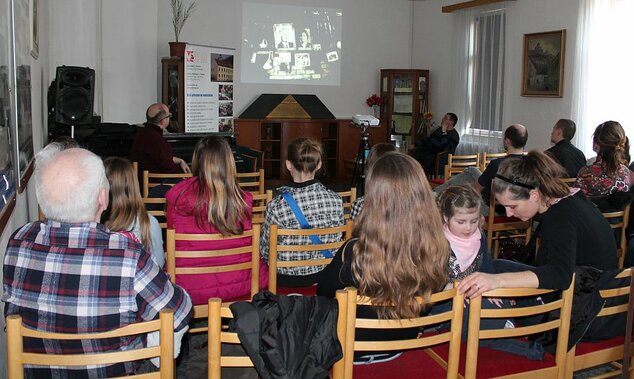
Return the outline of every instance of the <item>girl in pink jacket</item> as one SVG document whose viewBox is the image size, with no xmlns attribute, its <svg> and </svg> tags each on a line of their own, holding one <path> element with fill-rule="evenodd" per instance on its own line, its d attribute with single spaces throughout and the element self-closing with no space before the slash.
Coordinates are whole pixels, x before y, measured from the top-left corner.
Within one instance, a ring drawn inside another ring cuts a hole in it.
<svg viewBox="0 0 634 379">
<path fill-rule="evenodd" d="M 252 201 L 252 193 L 242 191 L 237 183 L 235 162 L 229 145 L 223 137 L 208 136 L 201 139 L 195 145 L 192 162 L 192 171 L 193 177 L 180 182 L 167 192 L 167 225 L 178 233 L 220 233 L 224 235 L 236 235 L 251 229 Z M 190 295 L 194 304 L 206 304 L 209 298 L 216 296 L 226 301 L 250 294 L 250 271 L 244 270 L 237 272 L 214 273 L 203 275 L 189 275 L 179 274 L 176 278 L 176 283 L 184 288 Z M 247 246 L 251 244 L 251 237 L 246 237 L 235 241 L 213 241 L 201 242 L 179 241 L 176 246 L 177 250 L 196 250 L 219 249 Z M 177 267 L 195 267 L 246 262 L 251 258 L 249 253 L 238 256 L 203 258 L 178 258 L 175 263 Z M 268 279 L 268 269 L 265 263 L 260 260 L 260 288 L 266 287 Z"/>
</svg>

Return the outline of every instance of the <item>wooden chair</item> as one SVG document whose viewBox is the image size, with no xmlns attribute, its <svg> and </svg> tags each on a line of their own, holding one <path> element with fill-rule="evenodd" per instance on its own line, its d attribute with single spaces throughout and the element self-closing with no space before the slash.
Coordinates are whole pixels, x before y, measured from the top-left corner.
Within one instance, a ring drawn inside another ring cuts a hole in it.
<svg viewBox="0 0 634 379">
<path fill-rule="evenodd" d="M 487 235 L 487 247 L 489 252 L 493 253 L 494 259 L 497 259 L 499 252 L 499 240 L 503 232 L 506 232 L 506 235 L 511 238 L 524 238 L 526 244 L 529 242 L 532 231 L 532 220 L 523 221 L 516 217 L 500 216 L 495 216 L 495 210 L 497 203 L 494 193 L 492 192 L 490 196 L 489 213 L 485 223 L 483 225 Z"/>
<path fill-rule="evenodd" d="M 264 179 L 265 174 L 263 169 L 258 170 L 260 171 L 253 172 L 237 173 L 239 185 L 243 190 L 247 190 L 256 194 L 265 194 Z"/>
<path fill-rule="evenodd" d="M 605 341 L 591 342 L 580 342 L 568 352 L 566 368 L 566 377 L 572 378 L 574 372 L 601 365 L 610 364 L 616 371 L 608 372 L 602 372 L 601 377 L 617 376 L 633 378 L 632 366 L 634 362 L 632 352 L 632 328 L 634 308 L 634 287 L 632 283 L 632 267 L 618 273 L 615 278 L 628 282 L 616 288 L 601 290 L 601 295 L 604 299 L 617 298 L 623 299 L 623 304 L 617 305 L 605 306 L 596 317 L 610 316 L 621 313 L 626 314 L 625 334 Z M 628 356 L 623 355 L 629 350 Z M 625 335 L 630 337 L 626 340 Z"/>
<path fill-rule="evenodd" d="M 269 248 L 269 292 L 278 293 L 277 282 L 277 271 L 278 267 L 290 268 L 291 267 L 316 266 L 323 266 L 329 264 L 332 258 L 311 259 L 297 260 L 279 260 L 278 256 L 280 252 L 303 252 L 307 251 L 319 253 L 323 250 L 330 250 L 334 252 L 347 240 L 352 237 L 352 221 L 348 220 L 344 225 L 336 227 L 326 228 L 302 229 L 281 229 L 276 225 L 270 225 Z M 285 236 L 298 236 L 305 237 L 308 241 L 309 235 L 321 235 L 338 234 L 342 234 L 341 239 L 336 242 L 317 244 L 288 245 L 279 243 L 277 238 Z M 296 288 L 285 288 L 279 292 L 286 293 L 298 292 Z"/>
<path fill-rule="evenodd" d="M 604 212 L 602 213 L 610 225 L 613 230 L 619 230 L 619 237 L 617 243 L 617 252 L 619 268 L 623 268 L 625 255 L 627 251 L 627 228 L 629 224 L 629 217 L 631 204 L 627 204 L 622 211 Z"/>
<path fill-rule="evenodd" d="M 464 155 L 459 155 L 449 154 L 448 158 L 448 162 L 444 170 L 444 180 L 446 181 L 450 179 L 454 175 L 462 172 L 468 167 L 473 167 L 480 168 L 480 154 Z"/>
<path fill-rule="evenodd" d="M 483 173 L 484 172 L 486 168 L 494 158 L 495 159 L 506 157 L 508 155 L 506 152 L 492 153 L 483 152 L 481 158 L 481 162 L 480 169 Z"/>
<path fill-rule="evenodd" d="M 565 373 L 568 338 L 570 326 L 574 281 L 574 277 L 568 289 L 561 291 L 561 296 L 549 303 L 530 306 L 520 306 L 512 308 L 504 308 L 482 309 L 482 302 L 490 298 L 509 298 L 518 299 L 524 297 L 534 297 L 559 293 L 553 290 L 529 289 L 525 288 L 515 289 L 498 289 L 486 292 L 481 296 L 470 299 L 469 308 L 468 338 L 466 348 L 466 356 L 464 374 L 464 379 L 472 379 L 478 377 L 495 378 L 563 378 Z M 556 355 L 546 354 L 543 361 L 530 360 L 524 357 L 479 346 L 480 339 L 505 338 L 517 338 L 556 329 L 557 332 Z M 481 319 L 489 318 L 500 319 L 510 319 L 527 316 L 537 317 L 550 312 L 552 316 L 550 320 L 536 325 L 508 328 L 480 330 Z"/>
<path fill-rule="evenodd" d="M 357 318 L 357 306 L 370 306 L 374 303 L 370 298 L 359 296 L 355 288 L 347 288 L 347 301 L 346 343 L 344 351 L 344 368 L 345 378 L 360 377 L 373 377 L 420 378 L 424 377 L 435 378 L 441 377 L 458 378 L 464 297 L 458 293 L 456 288 L 432 294 L 428 304 L 439 303 L 453 299 L 453 307 L 445 312 L 408 319 L 398 319 L 394 320 Z M 355 332 L 357 328 L 382 330 L 391 329 L 414 328 L 423 328 L 428 329 L 447 322 L 450 326 L 448 330 L 424 332 L 419 336 L 414 338 L 388 341 L 355 341 Z M 402 356 L 392 361 L 367 365 L 353 366 L 354 352 L 359 351 L 370 352 L 397 351 L 406 350 Z M 429 347 L 447 343 L 450 358 L 445 362 L 439 360 Z M 413 301 L 423 302 L 422 298 L 416 297 Z"/>
<path fill-rule="evenodd" d="M 560 180 L 566 184 L 570 187 L 573 187 L 575 185 L 576 181 L 576 177 L 572 177 L 574 178 L 561 178 Z"/>
<path fill-rule="evenodd" d="M 44 332 L 27 328 L 22 323 L 22 318 L 18 315 L 11 315 L 6 318 L 8 366 L 8 376 L 12 379 L 23 379 L 25 365 L 52 366 L 83 366 L 101 364 L 111 364 L 143 360 L 156 357 L 160 358 L 161 366 L 160 371 L 147 374 L 134 375 L 130 377 L 157 378 L 165 379 L 174 377 L 174 323 L 172 310 L 166 309 L 160 312 L 160 319 L 132 324 L 110 331 L 98 333 L 85 333 L 79 334 Z M 132 336 L 160 331 L 160 346 L 148 347 L 131 350 L 84 354 L 65 354 L 35 353 L 25 352 L 23 348 L 23 337 L 53 340 L 85 340 L 89 344 L 91 340 Z"/>
<path fill-rule="evenodd" d="M 246 270 L 250 270 L 251 284 L 250 299 L 259 291 L 259 259 L 260 224 L 254 224 L 252 229 L 235 236 L 224 236 L 220 234 L 189 234 L 177 233 L 172 229 L 167 230 L 166 268 L 172 282 L 176 284 L 176 277 L 180 274 L 196 275 Z M 234 248 L 211 250 L 176 250 L 176 241 L 196 241 L 200 242 L 237 240 L 246 237 L 251 237 L 252 241 L 251 245 Z M 240 263 L 199 267 L 176 267 L 175 258 L 204 258 L 221 257 L 250 254 L 250 260 Z M 193 319 L 207 318 L 208 313 L 207 304 L 194 306 Z M 189 333 L 195 333 L 207 331 L 206 327 L 189 329 Z M 227 300 L 248 300 L 240 298 Z"/>
<path fill-rule="evenodd" d="M 159 222 L 160 227 L 164 230 L 167 229 L 166 214 L 166 198 L 142 198 L 143 202 L 146 208 L 148 213 L 156 217 Z M 160 207 L 162 209 L 156 209 Z"/>
<path fill-rule="evenodd" d="M 343 202 L 344 214 L 344 219 L 349 220 L 351 217 L 352 206 L 357 198 L 357 191 L 356 187 L 351 187 L 350 190 L 346 191 L 337 192 L 338 195 L 342 197 Z"/>
<path fill-rule="evenodd" d="M 213 379 L 217 379 L 221 378 L 221 367 L 253 367 L 253 363 L 248 356 L 222 356 L 221 352 L 222 344 L 231 344 L 238 345 L 241 343 L 236 332 L 228 332 L 226 326 L 222 324 L 222 319 L 230 319 L 234 317 L 227 304 L 222 304 L 220 299 L 216 298 L 211 298 L 208 303 L 209 314 L 208 321 L 209 328 L 208 333 L 208 378 Z M 345 345 L 345 335 L 346 309 L 347 294 L 345 290 L 339 290 L 336 294 L 336 299 L 338 303 L 338 310 L 337 333 L 339 341 L 343 349 Z M 343 378 L 343 358 L 334 364 L 333 369 L 333 378 Z"/>
<path fill-rule="evenodd" d="M 263 224 L 264 220 L 266 208 L 268 195 L 266 193 L 262 194 L 255 194 L 254 192 L 253 197 L 252 220 L 252 224 Z"/>
<path fill-rule="evenodd" d="M 167 179 L 183 179 L 187 178 L 192 177 L 192 173 L 163 174 L 165 173 L 152 173 L 146 170 L 143 171 L 142 190 L 142 198 L 148 198 L 150 189 L 157 186 L 162 184 L 172 186 L 175 184 L 166 183 L 162 183 Z"/>
</svg>

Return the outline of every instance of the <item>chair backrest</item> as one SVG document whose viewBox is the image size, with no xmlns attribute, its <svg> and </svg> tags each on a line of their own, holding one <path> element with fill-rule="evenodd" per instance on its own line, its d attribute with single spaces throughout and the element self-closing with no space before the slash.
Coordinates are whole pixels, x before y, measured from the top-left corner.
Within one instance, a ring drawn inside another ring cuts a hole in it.
<svg viewBox="0 0 634 379">
<path fill-rule="evenodd" d="M 8 376 L 13 379 L 20 379 L 24 377 L 24 365 L 51 366 L 83 366 L 101 364 L 111 364 L 141 360 L 159 357 L 161 362 L 161 370 L 150 374 L 136 375 L 146 378 L 172 378 L 174 371 L 174 323 L 172 310 L 166 309 L 160 312 L 160 319 L 128 325 L 108 332 L 76 334 L 45 332 L 29 329 L 22 324 L 22 318 L 18 315 L 11 315 L 6 318 L 7 334 Z M 91 340 L 132 336 L 160 331 L 160 346 L 147 347 L 131 350 L 100 353 L 78 354 L 26 353 L 23 348 L 23 337 L 51 340 L 85 340 L 89 344 Z"/>
<path fill-rule="evenodd" d="M 344 225 L 336 227 L 307 229 L 281 229 L 276 225 L 272 224 L 270 227 L 269 246 L 269 291 L 276 294 L 277 286 L 277 271 L 278 267 L 290 267 L 321 266 L 329 264 L 332 258 L 292 260 L 278 260 L 279 252 L 305 252 L 310 251 L 319 252 L 326 250 L 336 251 L 346 240 L 352 237 L 352 221 L 348 220 Z M 341 240 L 334 242 L 318 244 L 287 245 L 278 243 L 278 238 L 284 236 L 297 236 L 309 238 L 310 235 L 322 235 L 342 234 Z"/>
<path fill-rule="evenodd" d="M 351 216 L 352 206 L 355 201 L 357 197 L 357 191 L 356 187 L 352 187 L 347 191 L 336 192 L 341 197 L 343 201 L 344 215 L 344 219 L 350 219 Z"/>
<path fill-rule="evenodd" d="M 157 221 L 159 221 L 159 224 L 162 229 L 167 229 L 166 216 L 166 198 L 144 198 L 142 199 L 148 213 L 148 214 L 152 215 L 157 218 Z"/>
<path fill-rule="evenodd" d="M 570 286 L 555 300 L 548 303 L 529 306 L 520 306 L 509 308 L 502 308 L 482 309 L 482 302 L 490 298 L 505 298 L 520 299 L 524 297 L 534 298 L 548 294 L 556 295 L 559 291 L 555 290 L 532 289 L 526 288 L 514 288 L 498 289 L 486 292 L 481 296 L 469 299 L 469 316 L 465 375 L 466 379 L 476 378 L 477 367 L 478 363 L 479 343 L 480 339 L 505 338 L 515 338 L 557 329 L 556 355 L 555 356 L 556 366 L 551 366 L 534 373 L 534 377 L 552 377 L 563 378 L 567 354 L 573 295 L 574 275 Z M 540 324 L 528 326 L 516 326 L 512 328 L 492 328 L 484 330 L 480 329 L 481 319 L 493 318 L 498 319 L 510 319 L 527 316 L 537 317 L 548 313 L 552 316 L 549 320 Z"/>
<path fill-rule="evenodd" d="M 496 216 L 495 211 L 496 205 L 498 204 L 494 193 L 491 191 L 489 205 L 489 211 L 484 228 L 487 234 L 487 245 L 488 251 L 492 253 L 494 258 L 497 259 L 499 252 L 499 241 L 501 232 L 508 232 L 506 235 L 511 238 L 525 238 L 525 245 L 529 242 L 532 232 L 532 219 L 525 221 L 515 217 L 500 216 Z"/>
<path fill-rule="evenodd" d="M 481 164 L 480 168 L 482 172 L 483 172 L 493 159 L 502 158 L 507 156 L 507 152 L 491 153 L 483 152 L 481 157 Z"/>
<path fill-rule="evenodd" d="M 265 194 L 264 179 L 265 173 L 263 168 L 258 171 L 241 173 L 237 173 L 237 177 L 239 185 L 242 189 L 252 192 L 255 194 Z"/>
<path fill-rule="evenodd" d="M 444 179 L 447 180 L 455 174 L 461 173 L 463 171 L 468 167 L 480 167 L 480 161 L 479 154 L 465 155 L 461 155 L 449 154 L 448 157 L 447 164 L 444 171 Z"/>
<path fill-rule="evenodd" d="M 262 224 L 264 221 L 266 206 L 268 203 L 268 193 L 258 194 L 254 193 L 253 196 L 252 219 L 252 223 Z"/>
<path fill-rule="evenodd" d="M 221 234 L 194 234 L 176 233 L 174 229 L 168 229 L 167 234 L 166 265 L 167 271 L 170 275 L 170 279 L 174 284 L 178 274 L 197 275 L 236 271 L 247 270 L 251 270 L 251 296 L 255 295 L 259 290 L 259 258 L 260 224 L 254 224 L 252 229 L 243 232 L 242 234 L 230 236 L 224 236 Z M 249 253 L 251 258 L 246 262 L 230 264 L 198 267 L 176 267 L 175 258 L 200 258 L 223 257 L 241 255 Z M 251 237 L 251 244 L 247 246 L 233 248 L 209 250 L 176 250 L 176 245 L 177 241 L 202 242 L 238 240 L 247 237 Z"/>
<path fill-rule="evenodd" d="M 253 367 L 253 363 L 248 356 L 222 356 L 222 344 L 227 344 L 240 345 L 240 341 L 237 333 L 228 331 L 226 323 L 223 325 L 222 319 L 232 319 L 233 315 L 227 304 L 223 304 L 219 298 L 213 298 L 208 301 L 209 316 L 208 319 L 208 378 L 213 379 L 217 379 L 221 378 L 221 367 Z M 338 303 L 337 335 L 342 348 L 345 346 L 345 332 L 347 292 L 343 289 L 336 292 L 336 299 Z M 333 365 L 333 378 L 343 378 L 343 357 Z"/>
<path fill-rule="evenodd" d="M 157 186 L 162 184 L 170 186 L 174 186 L 174 183 L 162 183 L 167 179 L 183 179 L 187 178 L 192 177 L 192 173 L 181 173 L 173 174 L 157 173 L 153 173 L 146 170 L 143 171 L 142 190 L 142 194 L 143 198 L 148 198 L 150 189 Z"/>
<path fill-rule="evenodd" d="M 387 320 L 383 319 L 367 319 L 357 318 L 357 306 L 372 306 L 374 302 L 370 298 L 359 296 L 356 288 L 347 288 L 347 301 L 346 344 L 344 350 L 344 370 L 346 378 L 352 378 L 354 351 L 390 351 L 429 347 L 449 342 L 449 357 L 447 367 L 447 378 L 458 378 L 458 366 L 460 355 L 460 344 L 462 325 L 464 297 L 455 288 L 432 294 L 427 304 L 439 303 L 453 299 L 453 304 L 452 308 L 440 313 L 408 319 Z M 443 331 L 435 331 L 431 333 L 425 333 L 415 338 L 389 341 L 355 341 L 355 328 L 383 330 L 388 329 L 416 328 L 428 329 L 445 323 L 450 323 L 450 329 Z M 423 299 L 418 297 L 412 300 L 422 303 Z"/>
<path fill-rule="evenodd" d="M 612 229 L 619 230 L 619 237 L 617 243 L 617 252 L 619 268 L 623 268 L 625 255 L 627 251 L 627 228 L 629 224 L 629 217 L 631 204 L 627 204 L 624 209 L 620 211 L 606 212 L 602 213 L 610 225 Z"/>
</svg>

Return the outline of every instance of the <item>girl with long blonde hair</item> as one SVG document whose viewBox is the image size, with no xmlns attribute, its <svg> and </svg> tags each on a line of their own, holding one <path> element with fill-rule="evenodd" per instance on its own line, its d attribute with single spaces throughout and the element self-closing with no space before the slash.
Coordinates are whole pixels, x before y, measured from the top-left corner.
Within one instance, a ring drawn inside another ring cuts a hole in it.
<svg viewBox="0 0 634 379">
<path fill-rule="evenodd" d="M 140 192 L 138 183 L 131 162 L 127 159 L 116 157 L 109 157 L 104 162 L 106 175 L 110 184 L 109 205 L 102 218 L 106 226 L 112 231 L 126 233 L 144 246 L 148 252 L 151 252 L 153 260 L 162 268 L 165 262 L 162 234 L 159 222 L 146 211 Z"/>
<path fill-rule="evenodd" d="M 192 161 L 192 177 L 180 182 L 167 192 L 167 225 L 178 233 L 196 233 L 221 234 L 226 236 L 237 235 L 252 228 L 251 220 L 253 195 L 240 189 L 237 179 L 235 162 L 229 145 L 224 137 L 208 136 L 198 141 L 195 146 Z M 176 282 L 188 291 L 194 304 L 206 304 L 209 298 L 216 297 L 226 300 L 240 297 L 250 292 L 250 273 L 248 269 L 236 272 L 211 273 L 205 276 L 197 275 L 177 275 Z M 251 244 L 251 237 L 245 237 L 238 240 L 197 242 L 177 241 L 176 250 L 211 250 L 247 246 Z M 251 258 L 249 253 L 238 256 L 203 258 L 176 258 L 176 267 L 188 267 L 221 265 L 245 262 Z M 261 261 L 260 266 L 260 288 L 266 286 L 268 280 L 267 273 L 267 266 Z"/>
<path fill-rule="evenodd" d="M 350 286 L 357 287 L 360 295 L 371 297 L 376 304 L 394 304 L 390 306 L 359 307 L 358 316 L 388 319 L 418 317 L 425 307 L 412 300 L 417 295 L 427 300 L 432 293 L 443 289 L 447 282 L 450 247 L 445 238 L 440 214 L 433 195 L 421 165 L 411 157 L 397 152 L 390 152 L 379 158 L 369 167 L 366 183 L 364 208 L 355 221 L 353 237 L 340 248 L 331 262 L 323 271 L 318 283 L 317 295 L 334 297 L 336 290 Z M 418 332 L 415 328 L 384 331 L 362 331 L 357 333 L 357 340 L 414 338 Z M 390 359 L 393 355 L 388 354 L 380 359 Z M 375 353 L 369 361 L 377 362 Z"/>
</svg>

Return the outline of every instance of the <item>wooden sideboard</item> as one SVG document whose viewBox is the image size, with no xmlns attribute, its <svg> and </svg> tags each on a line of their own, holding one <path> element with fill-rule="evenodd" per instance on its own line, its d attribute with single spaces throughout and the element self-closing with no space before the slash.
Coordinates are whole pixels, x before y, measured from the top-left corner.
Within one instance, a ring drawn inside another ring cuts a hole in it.
<svg viewBox="0 0 634 379">
<path fill-rule="evenodd" d="M 324 155 L 320 180 L 328 182 L 341 182 L 349 179 L 345 167 L 346 161 L 354 161 L 359 147 L 361 136 L 360 128 L 353 126 L 350 119 L 235 119 L 235 133 L 238 144 L 246 146 L 264 152 L 264 162 L 263 166 L 267 181 L 289 181 L 290 177 L 284 163 L 287 158 L 287 147 L 290 142 L 297 138 L 303 137 L 312 138 L 322 143 Z M 381 142 L 386 142 L 388 133 L 385 124 L 370 129 L 370 145 Z"/>
</svg>

